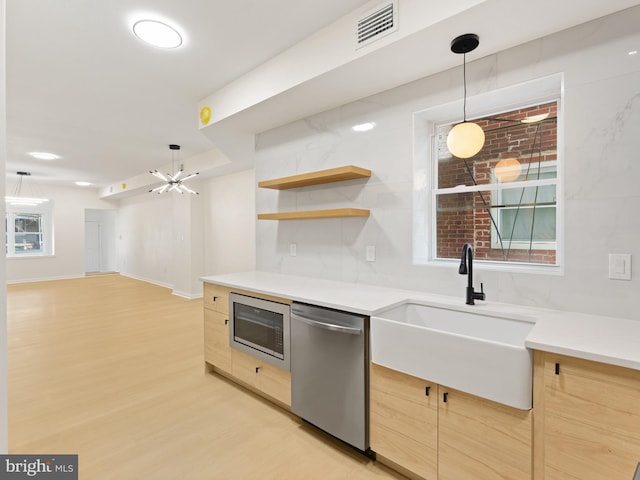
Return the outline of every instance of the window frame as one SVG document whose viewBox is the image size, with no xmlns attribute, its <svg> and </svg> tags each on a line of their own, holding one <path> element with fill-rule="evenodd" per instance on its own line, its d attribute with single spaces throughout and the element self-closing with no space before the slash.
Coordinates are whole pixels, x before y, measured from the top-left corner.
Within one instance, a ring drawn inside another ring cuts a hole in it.
<svg viewBox="0 0 640 480">
<path fill-rule="evenodd" d="M 42 198 L 43 202 L 36 205 L 17 205 L 6 200 L 5 220 L 6 224 L 6 238 L 5 240 L 6 258 L 29 258 L 50 256 L 54 255 L 53 205 L 52 200 Z M 41 219 L 40 232 L 26 232 L 29 233 L 39 233 L 41 236 L 41 249 L 36 252 L 31 252 L 23 251 L 17 252 L 15 248 L 16 242 L 15 224 L 16 218 L 21 215 L 40 215 Z"/>
<path fill-rule="evenodd" d="M 550 102 L 557 102 L 557 143 L 556 147 L 557 175 L 555 180 L 556 190 L 556 264 L 549 264 L 477 259 L 478 269 L 550 275 L 564 275 L 564 135 L 564 73 L 557 73 L 478 94 L 468 98 L 467 119 L 471 121 L 484 117 L 499 116 L 500 112 L 504 112 Z M 452 268 L 458 268 L 459 259 L 437 257 L 435 253 L 437 248 L 436 212 L 437 162 L 438 154 L 437 145 L 438 141 L 436 125 L 453 124 L 462 120 L 459 116 L 462 109 L 462 99 L 418 110 L 413 112 L 413 155 L 414 159 L 413 220 L 413 240 L 412 257 L 414 265 L 425 265 Z M 548 180 L 530 181 L 529 186 L 542 185 Z M 475 187 L 479 190 L 497 188 L 489 185 Z"/>
</svg>

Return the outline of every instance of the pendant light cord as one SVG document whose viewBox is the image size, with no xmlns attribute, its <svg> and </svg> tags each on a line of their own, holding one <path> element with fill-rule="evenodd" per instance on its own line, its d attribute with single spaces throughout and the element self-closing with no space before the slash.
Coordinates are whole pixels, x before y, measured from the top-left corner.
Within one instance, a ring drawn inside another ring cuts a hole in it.
<svg viewBox="0 0 640 480">
<path fill-rule="evenodd" d="M 463 53 L 463 87 L 464 91 L 463 100 L 463 123 L 466 122 L 466 102 L 467 96 L 466 75 L 466 53 Z"/>
<path fill-rule="evenodd" d="M 13 195 L 15 197 L 19 197 L 21 192 L 22 184 L 23 180 L 23 176 L 21 175 L 19 175 L 18 181 L 14 190 Z"/>
</svg>

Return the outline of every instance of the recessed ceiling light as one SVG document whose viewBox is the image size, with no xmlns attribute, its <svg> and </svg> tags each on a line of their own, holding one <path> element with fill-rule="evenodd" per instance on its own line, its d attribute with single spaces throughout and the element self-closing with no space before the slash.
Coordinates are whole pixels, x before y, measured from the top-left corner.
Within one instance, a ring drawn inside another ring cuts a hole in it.
<svg viewBox="0 0 640 480">
<path fill-rule="evenodd" d="M 377 125 L 373 122 L 366 122 L 361 124 L 355 125 L 351 129 L 357 132 L 363 132 L 371 130 Z"/>
<path fill-rule="evenodd" d="M 44 152 L 29 152 L 29 156 L 30 155 L 35 158 L 43 160 L 55 160 L 61 158 L 57 155 L 52 153 Z"/>
<path fill-rule="evenodd" d="M 630 56 L 635 55 L 639 52 L 636 50 L 631 50 L 633 51 L 629 51 L 628 54 Z"/>
<path fill-rule="evenodd" d="M 74 183 L 78 186 L 88 186 L 93 185 L 89 182 L 83 181 L 77 181 Z"/>
<path fill-rule="evenodd" d="M 182 37 L 176 29 L 164 23 L 153 20 L 139 20 L 133 24 L 133 30 L 136 36 L 142 40 L 152 45 L 163 48 L 178 48 L 183 42 Z"/>
</svg>

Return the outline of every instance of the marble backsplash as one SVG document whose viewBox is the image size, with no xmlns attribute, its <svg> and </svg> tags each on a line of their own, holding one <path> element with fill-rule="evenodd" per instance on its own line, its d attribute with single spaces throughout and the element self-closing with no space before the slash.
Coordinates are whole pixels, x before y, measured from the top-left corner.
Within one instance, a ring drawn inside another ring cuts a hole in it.
<svg viewBox="0 0 640 480">
<path fill-rule="evenodd" d="M 629 51 L 640 50 L 640 7 L 636 7 L 475 61 L 470 54 L 467 72 L 470 103 L 475 95 L 558 73 L 563 73 L 564 141 L 559 150 L 564 152 L 564 246 L 563 273 L 559 275 L 494 270 L 476 264 L 475 283 L 483 282 L 489 300 L 606 315 L 640 319 L 634 296 L 640 291 L 640 275 L 634 273 L 632 281 L 608 280 L 608 253 L 629 253 L 636 264 L 640 259 L 640 133 L 640 55 L 629 55 Z M 414 112 L 460 99 L 461 68 L 441 73 L 263 133 L 256 140 L 256 181 L 352 164 L 373 170 L 372 178 L 284 191 L 256 189 L 256 211 L 262 212 L 348 207 L 371 209 L 370 218 L 269 221 L 257 221 L 257 269 L 268 271 L 420 290 L 463 297 L 466 278 L 457 274 L 457 265 L 414 265 L 414 193 L 424 182 L 414 169 Z M 356 134 L 350 126 L 367 121 L 376 122 L 376 129 Z M 376 246 L 376 262 L 365 261 L 366 246 Z M 297 244 L 297 256 L 290 256 L 290 243 Z"/>
</svg>

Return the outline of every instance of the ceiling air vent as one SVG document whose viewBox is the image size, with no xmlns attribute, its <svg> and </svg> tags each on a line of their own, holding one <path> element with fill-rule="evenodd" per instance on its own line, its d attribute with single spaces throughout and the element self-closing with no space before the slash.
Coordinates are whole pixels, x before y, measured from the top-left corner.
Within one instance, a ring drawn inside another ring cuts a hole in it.
<svg viewBox="0 0 640 480">
<path fill-rule="evenodd" d="M 361 18 L 357 21 L 357 48 L 364 46 L 382 37 L 394 32 L 398 29 L 397 20 L 397 1 L 395 0 L 380 7 L 378 7 L 368 12 Z"/>
</svg>

